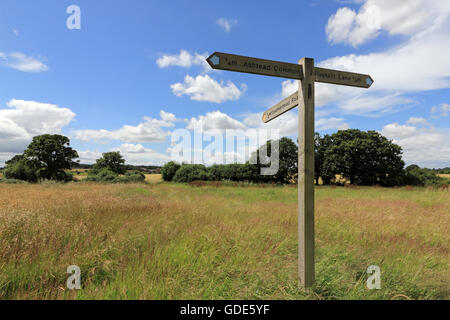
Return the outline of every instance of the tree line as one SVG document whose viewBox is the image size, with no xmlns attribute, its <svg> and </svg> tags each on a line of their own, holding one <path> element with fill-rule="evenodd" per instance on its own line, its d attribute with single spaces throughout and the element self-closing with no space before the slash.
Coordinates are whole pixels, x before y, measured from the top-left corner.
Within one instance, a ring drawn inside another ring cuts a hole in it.
<svg viewBox="0 0 450 320">
<path fill-rule="evenodd" d="M 343 184 L 393 186 L 408 185 L 435 186 L 448 184 L 448 180 L 437 175 L 435 171 L 414 165 L 404 168 L 405 164 L 402 158 L 402 148 L 376 131 L 361 131 L 353 128 L 322 136 L 316 132 L 315 139 L 315 169 L 314 176 L 316 184 Z M 291 138 L 283 137 L 278 142 L 277 154 L 271 154 L 273 141 L 268 141 L 252 154 L 250 160 L 243 164 L 217 164 L 207 167 L 201 164 L 179 164 L 172 161 L 161 167 L 163 181 L 188 182 L 199 180 L 220 181 L 224 180 L 237 181 L 245 181 L 253 183 L 277 183 L 281 184 L 296 183 L 297 177 L 298 146 Z M 73 174 L 69 171 L 74 165 L 81 166 L 72 160 L 78 158 L 78 152 L 71 147 L 69 138 L 61 135 L 44 134 L 34 137 L 24 153 L 6 161 L 6 165 L 2 172 L 6 179 L 36 182 L 48 180 L 65 182 L 73 180 Z M 86 181 L 99 182 L 136 182 L 145 180 L 144 174 L 126 164 L 120 152 L 106 152 L 90 167 Z M 279 167 L 275 175 L 261 175 L 261 169 L 271 165 L 266 160 L 274 156 L 279 159 Z M 264 159 L 258 158 L 262 155 L 267 155 Z"/>
<path fill-rule="evenodd" d="M 5 162 L 6 165 L 2 172 L 8 182 L 21 181 L 34 182 L 47 181 L 45 180 L 64 182 L 73 181 L 73 174 L 69 171 L 74 165 L 79 168 L 83 167 L 72 160 L 79 157 L 77 151 L 70 147 L 70 142 L 69 138 L 62 135 L 54 134 L 46 134 L 34 137 L 23 154 L 17 155 Z M 145 175 L 141 172 L 137 170 L 129 170 L 120 152 L 108 152 L 102 154 L 101 158 L 97 159 L 95 164 L 90 167 L 86 181 L 120 183 L 145 181 Z"/>
<path fill-rule="evenodd" d="M 405 185 L 436 186 L 448 184 L 447 180 L 439 176 L 431 170 L 412 165 L 404 168 L 405 164 L 402 158 L 402 148 L 376 131 L 363 131 L 355 129 L 349 129 L 322 136 L 318 133 L 315 134 L 315 168 L 314 176 L 316 185 L 320 183 L 325 185 L 346 183 L 370 186 L 376 185 L 389 187 Z M 222 181 L 220 180 L 243 181 L 254 183 L 296 183 L 298 171 L 297 165 L 298 157 L 298 147 L 290 138 L 284 137 L 278 141 L 279 147 L 278 153 L 279 163 L 279 169 L 275 175 L 263 176 L 260 172 L 260 168 L 269 166 L 271 164 L 261 164 L 258 154 L 266 154 L 271 158 L 271 146 L 273 142 L 269 141 L 258 150 L 252 154 L 252 160 L 242 164 L 233 164 L 215 165 L 208 167 L 198 164 L 178 164 L 174 162 L 167 163 L 161 170 L 162 176 L 165 181 L 188 182 L 199 180 Z"/>
</svg>

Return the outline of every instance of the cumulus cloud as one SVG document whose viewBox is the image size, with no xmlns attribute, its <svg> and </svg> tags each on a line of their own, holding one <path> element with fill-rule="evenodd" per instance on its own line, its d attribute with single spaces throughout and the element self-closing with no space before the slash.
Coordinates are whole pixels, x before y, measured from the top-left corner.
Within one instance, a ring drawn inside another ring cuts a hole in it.
<svg viewBox="0 0 450 320">
<path fill-rule="evenodd" d="M 178 121 L 173 113 L 169 113 L 162 110 L 160 110 L 160 116 L 162 120 L 170 122 L 173 122 Z"/>
<path fill-rule="evenodd" d="M 213 111 L 200 116 L 191 118 L 187 124 L 186 128 L 190 130 L 196 130 L 200 129 L 207 134 L 212 134 L 221 133 L 227 129 L 246 129 L 246 126 L 241 122 L 231 117 L 226 114 L 219 111 Z"/>
<path fill-rule="evenodd" d="M 209 71 L 211 69 L 206 61 L 208 54 L 206 53 L 201 54 L 197 53 L 191 54 L 188 51 L 181 49 L 179 54 L 173 55 L 166 54 L 161 57 L 157 59 L 156 64 L 161 68 L 166 68 L 172 66 L 176 66 L 180 67 L 189 68 L 195 65 L 199 65 L 203 67 L 205 71 Z"/>
<path fill-rule="evenodd" d="M 326 32 L 329 42 L 334 43 L 345 43 L 357 46 L 377 37 L 383 30 L 392 35 L 411 35 L 420 32 L 422 32 L 428 28 L 434 28 L 447 18 L 450 11 L 450 3 L 446 0 L 436 0 L 432 1 L 420 0 L 398 0 L 394 1 L 380 0 L 366 0 L 357 13 L 356 11 L 346 7 L 341 8 L 329 18 L 326 28 Z"/>
<path fill-rule="evenodd" d="M 165 163 L 171 159 L 167 154 L 163 154 L 155 151 L 151 149 L 147 148 L 140 144 L 132 144 L 126 143 L 116 147 L 104 152 L 113 151 L 119 151 L 125 160 L 127 164 L 138 165 L 161 165 Z M 102 158 L 102 152 L 96 151 L 85 150 L 83 151 L 78 151 L 80 163 L 91 164 L 95 163 L 96 159 Z"/>
<path fill-rule="evenodd" d="M 148 117 L 143 118 L 144 121 L 135 126 L 129 125 L 125 125 L 116 130 L 104 130 L 106 129 L 94 130 L 90 129 L 86 130 L 77 130 L 72 133 L 75 138 L 86 142 L 93 141 L 100 142 L 110 140 L 116 140 L 129 143 L 131 142 L 135 143 L 139 142 L 143 143 L 148 142 L 164 142 L 166 138 L 170 133 L 169 131 L 164 131 L 163 128 L 174 126 L 173 120 L 174 116 L 173 114 L 160 111 L 161 117 L 166 119 L 156 119 Z"/>
<path fill-rule="evenodd" d="M 199 75 L 195 78 L 188 75 L 184 78 L 184 83 L 176 83 L 171 85 L 171 89 L 176 96 L 189 95 L 191 100 L 200 101 L 206 101 L 215 103 L 219 103 L 231 100 L 236 100 L 240 98 L 243 93 L 247 90 L 247 86 L 242 83 L 240 89 L 233 83 L 229 81 L 225 83 L 222 80 L 220 83 L 207 75 Z"/>
<path fill-rule="evenodd" d="M 388 138 L 393 140 L 393 142 L 401 146 L 403 150 L 403 158 L 407 164 L 417 164 L 420 166 L 432 168 L 445 167 L 450 165 L 450 132 L 448 130 L 438 130 L 432 127 L 419 128 L 409 125 L 404 125 L 396 123 L 386 125 L 382 130 L 381 133 Z"/>
<path fill-rule="evenodd" d="M 450 42 L 448 36 L 450 29 L 450 1 L 441 1 L 425 2 L 421 0 L 413 1 L 394 1 L 366 0 L 359 11 L 352 13 L 352 9 L 342 8 L 331 18 L 327 28 L 331 42 L 346 42 L 357 36 L 364 39 L 384 30 L 392 34 L 402 34 L 406 36 L 401 43 L 387 50 L 365 54 L 352 54 L 334 57 L 323 61 L 318 61 L 317 65 L 321 67 L 339 70 L 370 74 L 376 82 L 368 90 L 320 83 L 316 83 L 316 106 L 332 106 L 338 113 L 372 116 L 379 116 L 389 112 L 395 112 L 414 105 L 416 101 L 407 95 L 411 93 L 450 88 Z M 353 25 L 349 30 L 347 20 L 356 21 L 372 10 L 368 10 L 371 5 L 380 7 L 381 26 L 372 33 L 365 33 Z M 288 80 L 282 83 L 282 93 L 284 97 L 298 88 L 294 81 Z M 433 117 L 448 114 L 437 105 L 433 110 Z M 337 20 L 336 16 L 342 18 Z"/>
<path fill-rule="evenodd" d="M 18 153 L 22 152 L 31 141 L 32 137 L 38 135 L 48 133 L 53 134 L 60 133 L 62 128 L 68 124 L 74 119 L 75 115 L 70 109 L 57 106 L 52 104 L 12 99 L 7 104 L 8 109 L 0 109 L 0 152 L 13 152 Z"/>
<path fill-rule="evenodd" d="M 224 17 L 220 18 L 215 22 L 226 32 L 230 32 L 232 28 L 233 27 L 237 25 L 237 20 L 235 19 L 231 19 L 223 18 Z"/>
<path fill-rule="evenodd" d="M 14 52 L 8 53 L 0 52 L 0 66 L 12 68 L 23 72 L 34 73 L 44 72 L 48 70 L 48 66 L 39 59 L 25 55 L 24 53 L 18 52 Z"/>
</svg>

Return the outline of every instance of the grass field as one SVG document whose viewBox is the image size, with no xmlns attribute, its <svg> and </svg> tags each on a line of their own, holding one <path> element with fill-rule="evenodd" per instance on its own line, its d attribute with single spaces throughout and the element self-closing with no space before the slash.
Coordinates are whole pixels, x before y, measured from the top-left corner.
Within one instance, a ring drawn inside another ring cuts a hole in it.
<svg viewBox="0 0 450 320">
<path fill-rule="evenodd" d="M 421 188 L 366 188 L 320 187 L 316 189 L 316 286 L 310 291 L 299 290 L 297 284 L 297 189 L 291 186 L 282 187 L 194 186 L 170 184 L 102 184 L 71 183 L 64 185 L 0 185 L 0 299 L 283 299 L 450 299 L 449 247 L 450 239 L 450 192 L 442 190 L 437 191 Z M 65 288 L 67 266 L 76 264 L 82 270 L 82 290 L 70 291 Z M 369 290 L 366 286 L 366 267 L 374 264 L 381 268 L 381 290 Z"/>
<path fill-rule="evenodd" d="M 162 182 L 162 175 L 160 174 L 145 174 L 146 179 L 144 180 L 147 182 L 151 183 L 155 183 Z"/>
</svg>

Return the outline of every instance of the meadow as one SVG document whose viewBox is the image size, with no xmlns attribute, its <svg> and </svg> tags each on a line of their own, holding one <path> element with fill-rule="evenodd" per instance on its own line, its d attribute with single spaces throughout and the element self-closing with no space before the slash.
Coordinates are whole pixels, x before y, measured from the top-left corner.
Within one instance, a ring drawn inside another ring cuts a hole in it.
<svg viewBox="0 0 450 320">
<path fill-rule="evenodd" d="M 320 186 L 316 188 L 316 285 L 310 290 L 299 289 L 297 282 L 297 190 L 295 186 L 261 186 L 209 184 L 184 185 L 180 184 L 156 183 L 159 179 L 151 176 L 155 183 L 137 184 L 92 184 L 83 182 L 63 184 L 0 184 L 0 299 L 450 299 L 450 195 L 450 191 L 408 187 L 391 189 L 370 187 L 353 188 Z M 66 289 L 66 270 L 69 265 L 78 265 L 82 271 L 81 290 Z M 381 290 L 369 290 L 366 286 L 366 270 L 371 264 L 381 267 Z"/>
</svg>

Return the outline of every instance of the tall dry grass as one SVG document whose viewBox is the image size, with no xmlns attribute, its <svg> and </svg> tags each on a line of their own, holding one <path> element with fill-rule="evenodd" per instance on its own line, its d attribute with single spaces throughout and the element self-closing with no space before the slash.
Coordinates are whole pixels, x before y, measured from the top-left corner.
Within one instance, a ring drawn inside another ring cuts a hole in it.
<svg viewBox="0 0 450 320">
<path fill-rule="evenodd" d="M 316 211 L 317 283 L 312 292 L 299 290 L 297 284 L 297 193 L 294 187 L 192 186 L 171 184 L 143 185 L 116 185 L 72 183 L 64 185 L 0 185 L 0 299 L 234 299 L 374 299 L 406 296 L 413 299 L 449 299 L 449 277 L 450 209 L 449 192 L 419 188 L 407 189 L 361 188 L 357 189 L 320 187 L 316 191 Z M 65 287 L 66 267 L 77 264 L 82 270 L 82 291 L 70 291 Z M 365 269 L 372 264 L 380 265 L 382 272 L 382 290 L 367 290 Z"/>
</svg>

